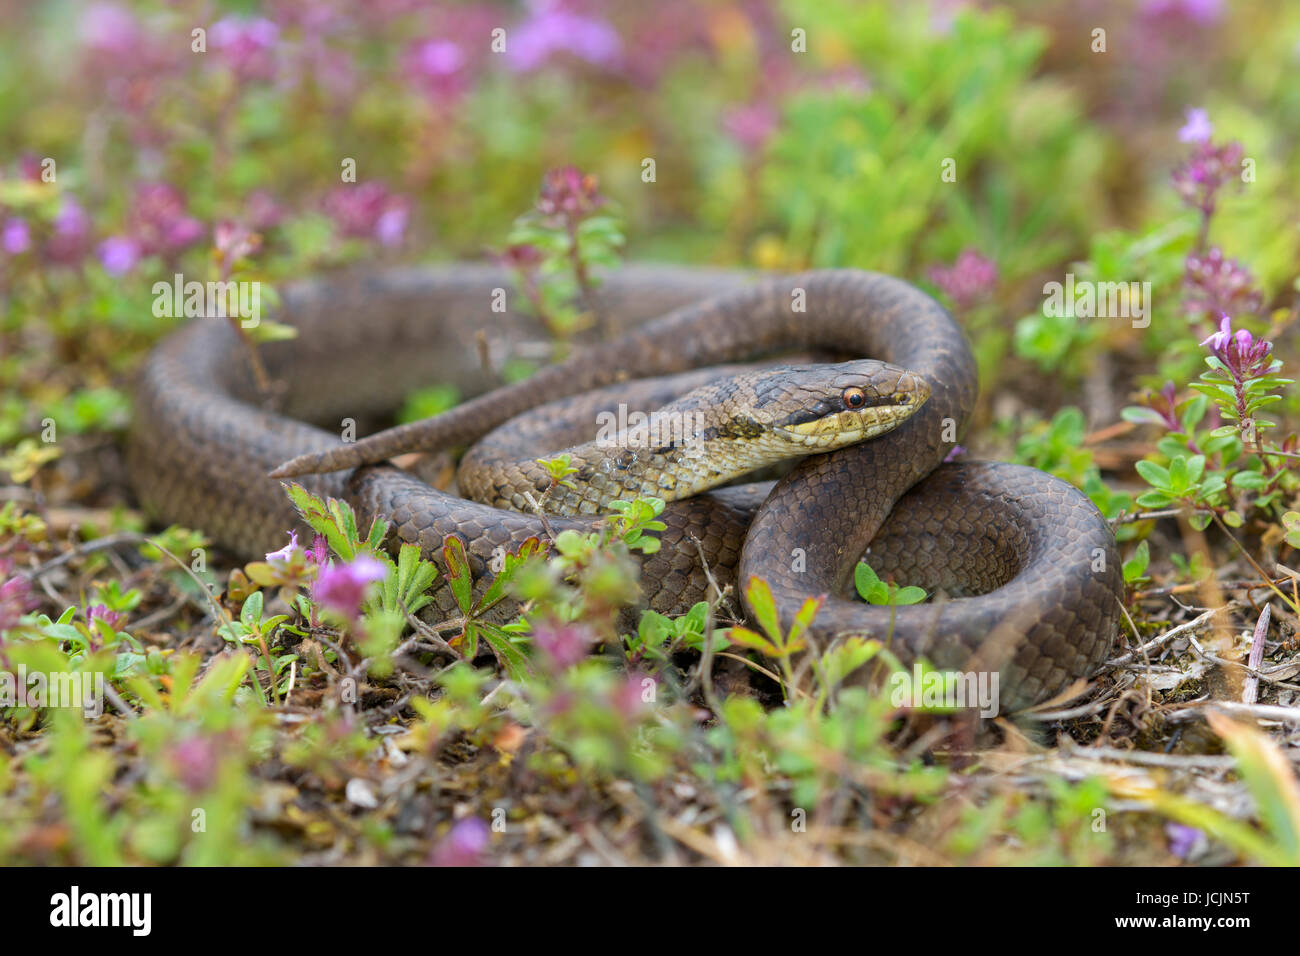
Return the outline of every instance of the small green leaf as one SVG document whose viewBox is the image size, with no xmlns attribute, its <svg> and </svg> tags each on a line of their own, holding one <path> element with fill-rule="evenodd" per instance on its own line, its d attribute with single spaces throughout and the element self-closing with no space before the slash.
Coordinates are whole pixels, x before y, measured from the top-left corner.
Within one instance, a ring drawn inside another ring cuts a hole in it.
<svg viewBox="0 0 1300 956">
<path fill-rule="evenodd" d="M 472 575 L 464 544 L 457 535 L 449 535 L 444 539 L 443 556 L 447 569 L 447 579 L 458 607 L 463 615 L 469 615 L 472 604 Z"/>
<path fill-rule="evenodd" d="M 758 624 L 773 641 L 780 641 L 782 634 L 776 605 L 769 586 L 766 582 L 755 576 L 751 576 L 746 591 L 747 602 Z"/>
</svg>

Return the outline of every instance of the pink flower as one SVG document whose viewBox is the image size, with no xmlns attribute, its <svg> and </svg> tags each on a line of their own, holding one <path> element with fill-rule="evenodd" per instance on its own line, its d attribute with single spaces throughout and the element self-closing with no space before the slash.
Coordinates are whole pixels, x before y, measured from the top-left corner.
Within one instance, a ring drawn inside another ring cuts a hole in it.
<svg viewBox="0 0 1300 956">
<path fill-rule="evenodd" d="M 336 611 L 353 622 L 358 618 L 361 603 L 370 584 L 383 579 L 387 570 L 382 562 L 363 554 L 348 564 L 332 564 L 321 568 L 313 590 L 314 598 L 321 606 Z"/>
<path fill-rule="evenodd" d="M 442 39 L 431 39 L 417 44 L 407 55 L 406 68 L 418 85 L 424 89 L 428 95 L 435 99 L 452 99 L 463 93 L 468 87 L 466 67 L 467 59 L 460 46 L 453 41 Z"/>
<path fill-rule="evenodd" d="M 439 867 L 466 867 L 485 865 L 485 854 L 490 844 L 490 830 L 484 821 L 476 817 L 468 817 L 455 823 L 449 832 L 439 843 L 431 855 L 431 865 Z"/>
<path fill-rule="evenodd" d="M 1186 859 L 1207 842 L 1204 832 L 1191 826 L 1173 822 L 1166 822 L 1165 829 L 1170 853 L 1181 859 Z"/>
<path fill-rule="evenodd" d="M 1265 340 L 1255 340 L 1249 331 L 1244 329 L 1233 331 L 1230 316 L 1222 314 L 1219 330 L 1201 342 L 1202 347 L 1208 346 L 1211 352 L 1224 364 L 1235 381 L 1239 383 L 1247 379 L 1259 377 L 1267 372 L 1272 363 L 1271 355 L 1272 343 Z"/>
<path fill-rule="evenodd" d="M 98 253 L 101 264 L 110 275 L 119 276 L 129 273 L 138 262 L 141 256 L 141 251 L 138 245 L 133 239 L 123 236 L 113 236 L 103 241 L 99 246 Z"/>
<path fill-rule="evenodd" d="M 112 611 L 103 604 L 92 605 L 85 613 L 87 622 L 92 623 L 96 620 L 102 620 L 115 632 L 121 628 L 126 622 L 127 616 L 120 612 Z"/>
<path fill-rule="evenodd" d="M 171 748 L 170 761 L 182 785 L 193 794 L 207 789 L 215 782 L 218 766 L 219 751 L 213 740 L 206 736 L 194 735 L 181 740 Z"/>
<path fill-rule="evenodd" d="M 343 237 L 375 239 L 388 246 L 396 245 L 401 242 L 408 224 L 410 205 L 408 200 L 390 192 L 384 184 L 372 181 L 358 184 L 349 184 L 338 187 L 326 196 L 324 202 L 325 211 L 334 219 L 337 230 Z"/>
<path fill-rule="evenodd" d="M 25 220 L 15 217 L 7 220 L 0 229 L 0 246 L 6 254 L 13 256 L 19 255 L 27 251 L 31 245 L 30 231 Z"/>
<path fill-rule="evenodd" d="M 508 267 L 525 271 L 529 271 L 538 267 L 543 259 L 541 251 L 536 246 L 529 244 L 517 244 L 508 247 L 505 252 L 497 256 L 497 261 Z"/>
<path fill-rule="evenodd" d="M 0 633 L 17 627 L 24 615 L 38 606 L 38 601 L 32 596 L 30 580 L 26 576 L 20 575 L 9 577 L 13 569 L 12 561 L 7 558 L 0 558 L 0 613 Z"/>
<path fill-rule="evenodd" d="M 724 132 L 748 152 L 759 152 L 777 129 L 778 117 L 775 110 L 769 104 L 752 104 L 734 108 L 724 114 L 722 124 Z"/>
<path fill-rule="evenodd" d="M 1207 140 L 1196 143 L 1192 156 L 1171 175 L 1175 189 L 1186 204 L 1201 211 L 1208 216 L 1214 211 L 1219 190 L 1233 181 L 1240 185 L 1241 163 L 1244 156 L 1244 149 L 1241 144 L 1234 141 L 1217 147 Z"/>
<path fill-rule="evenodd" d="M 1139 16 L 1149 21 L 1163 20 L 1173 23 L 1181 21 L 1197 26 L 1208 26 L 1218 21 L 1222 13 L 1222 0 L 1144 0 L 1139 9 Z"/>
<path fill-rule="evenodd" d="M 238 223 L 223 221 L 215 226 L 213 232 L 213 243 L 224 264 L 231 265 L 246 257 L 255 253 L 261 246 L 261 237 Z"/>
<path fill-rule="evenodd" d="M 1186 143 L 1205 143 L 1209 141 L 1213 131 L 1213 127 L 1209 120 L 1206 110 L 1196 108 L 1186 110 L 1186 123 L 1178 132 L 1179 141 Z"/>
<path fill-rule="evenodd" d="M 290 542 L 283 548 L 265 555 L 266 562 L 277 561 L 287 561 L 291 560 L 293 552 L 299 549 L 299 544 L 296 531 L 289 531 L 290 538 Z"/>
<path fill-rule="evenodd" d="M 79 203 L 70 196 L 65 195 L 52 222 L 52 233 L 45 247 L 45 257 L 55 264 L 74 265 L 80 262 L 89 251 L 91 226 L 89 218 Z"/>
<path fill-rule="evenodd" d="M 110 3 L 94 3 L 80 14 L 79 30 L 81 43 L 90 50 L 119 57 L 130 57 L 135 50 L 140 34 L 139 24 L 132 13 L 119 5 Z"/>
<path fill-rule="evenodd" d="M 506 51 L 507 60 L 511 68 L 519 72 L 536 70 L 558 54 L 568 54 L 594 65 L 611 66 L 617 61 L 623 45 L 617 33 L 606 21 L 572 12 L 559 0 L 534 0 L 532 16 L 512 32 Z"/>
<path fill-rule="evenodd" d="M 278 43 L 280 32 L 276 24 L 264 18 L 242 19 L 227 17 L 213 24 L 209 32 L 209 38 L 213 48 L 240 79 L 270 79 L 274 74 L 274 63 L 271 52 Z"/>
<path fill-rule="evenodd" d="M 1219 247 L 1212 247 L 1203 255 L 1192 254 L 1187 257 L 1184 284 L 1187 295 L 1187 306 L 1190 311 L 1205 314 L 1231 313 L 1257 313 L 1263 305 L 1263 294 L 1255 288 L 1253 278 L 1249 270 L 1235 259 L 1226 258 Z"/>
<path fill-rule="evenodd" d="M 543 182 L 536 205 L 537 210 L 545 216 L 577 220 L 585 217 L 606 201 L 599 193 L 595 176 L 582 174 L 576 167 L 567 166 L 550 170 L 544 175 Z"/>
<path fill-rule="evenodd" d="M 313 540 L 312 548 L 307 553 L 307 557 L 310 562 L 322 567 L 327 563 L 328 557 L 328 549 L 327 542 L 324 536 L 320 534 L 315 534 Z"/>
<path fill-rule="evenodd" d="M 284 211 L 267 190 L 261 189 L 255 191 L 248 196 L 244 209 L 244 218 L 252 229 L 261 232 L 272 228 L 278 225 L 284 217 Z"/>
<path fill-rule="evenodd" d="M 376 222 L 374 230 L 374 237 L 384 246 L 393 247 L 401 245 L 409 219 L 409 208 L 403 203 L 391 206 L 383 211 Z"/>
<path fill-rule="evenodd" d="M 997 268 L 993 261 L 982 256 L 973 249 L 967 249 L 962 252 L 951 267 L 933 266 L 929 273 L 930 279 L 951 299 L 958 308 L 965 309 L 992 294 L 997 284 Z"/>
<path fill-rule="evenodd" d="M 181 193 L 169 184 L 159 182 L 142 184 L 137 188 L 130 217 L 130 234 L 139 244 L 144 254 L 172 255 L 201 239 L 207 231 L 203 223 L 187 214 L 185 201 Z"/>
<path fill-rule="evenodd" d="M 533 636 L 533 643 L 557 669 L 562 670 L 569 668 L 586 657 L 593 642 L 590 631 L 582 625 L 574 623 L 547 623 L 536 627 Z"/>
<path fill-rule="evenodd" d="M 616 688 L 612 696 L 611 704 L 614 710 L 626 719 L 631 720 L 635 718 L 647 708 L 646 692 L 647 688 L 644 682 L 650 678 L 643 673 L 633 672 Z"/>
</svg>

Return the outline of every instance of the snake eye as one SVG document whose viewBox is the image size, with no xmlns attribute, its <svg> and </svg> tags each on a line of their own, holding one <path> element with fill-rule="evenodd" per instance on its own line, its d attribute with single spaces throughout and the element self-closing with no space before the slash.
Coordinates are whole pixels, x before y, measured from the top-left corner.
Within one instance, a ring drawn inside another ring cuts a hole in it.
<svg viewBox="0 0 1300 956">
<path fill-rule="evenodd" d="M 866 395 L 862 389 L 855 387 L 845 388 L 842 394 L 842 399 L 846 407 L 852 409 L 858 409 L 863 407 L 866 403 Z"/>
</svg>

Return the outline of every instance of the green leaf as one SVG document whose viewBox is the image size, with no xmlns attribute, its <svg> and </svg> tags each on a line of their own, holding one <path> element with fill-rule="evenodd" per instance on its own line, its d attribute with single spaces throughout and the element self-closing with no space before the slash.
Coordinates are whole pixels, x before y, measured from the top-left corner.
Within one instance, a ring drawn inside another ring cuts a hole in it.
<svg viewBox="0 0 1300 956">
<path fill-rule="evenodd" d="M 1135 463 L 1135 468 L 1141 477 L 1157 489 L 1166 490 L 1171 488 L 1171 476 L 1170 471 L 1153 462 L 1146 460 L 1140 460 Z"/>
<path fill-rule="evenodd" d="M 783 649 L 786 654 L 790 654 L 802 649 L 804 645 L 803 636 L 807 631 L 822 606 L 827 599 L 827 595 L 823 594 L 818 596 L 806 599 L 800 609 L 795 615 L 795 619 L 789 634 L 783 642 Z"/>
<path fill-rule="evenodd" d="M 923 602 L 927 597 L 927 592 L 922 588 L 914 586 L 908 586 L 900 588 L 893 596 L 892 603 L 898 605 L 913 605 Z"/>
<path fill-rule="evenodd" d="M 1259 471 L 1242 470 L 1233 474 L 1230 480 L 1230 484 L 1235 487 L 1251 490 L 1261 490 L 1267 487 L 1270 479 Z"/>
<path fill-rule="evenodd" d="M 1129 584 L 1133 584 L 1143 577 L 1149 565 L 1150 557 L 1149 543 L 1144 539 L 1138 545 L 1132 558 L 1124 563 L 1122 569 L 1124 581 Z"/>
<path fill-rule="evenodd" d="M 867 563 L 860 561 L 855 567 L 854 575 L 855 587 L 859 594 L 864 600 L 869 599 L 869 594 L 882 583 L 876 573 Z"/>
<path fill-rule="evenodd" d="M 261 591 L 255 591 L 247 597 L 241 609 L 240 622 L 249 629 L 255 629 L 259 623 L 263 612 L 264 598 Z"/>
<path fill-rule="evenodd" d="M 1142 494 L 1136 499 L 1136 503 L 1143 508 L 1150 508 L 1152 509 L 1163 508 L 1169 505 L 1173 501 L 1170 497 L 1164 493 L 1152 491 Z"/>
<path fill-rule="evenodd" d="M 773 641 L 780 642 L 783 635 L 775 602 L 768 584 L 756 576 L 751 576 L 746 589 L 747 602 L 757 622 L 763 630 Z"/>
<path fill-rule="evenodd" d="M 492 650 L 510 679 L 522 683 L 535 677 L 529 658 L 510 635 L 495 625 L 480 621 L 473 625 Z"/>
<path fill-rule="evenodd" d="M 778 649 L 771 641 L 754 631 L 742 626 L 734 626 L 728 632 L 728 638 L 734 644 L 756 650 L 765 656 L 775 658 L 780 656 Z"/>
<path fill-rule="evenodd" d="M 463 615 L 469 616 L 472 604 L 472 575 L 464 544 L 457 535 L 449 535 L 444 539 L 443 556 L 447 569 L 447 579 L 458 607 Z"/>
<path fill-rule="evenodd" d="M 1153 409 L 1139 406 L 1130 406 L 1122 409 L 1121 416 L 1124 420 L 1138 424 L 1150 424 L 1164 426 L 1166 423 L 1164 417 Z"/>
</svg>

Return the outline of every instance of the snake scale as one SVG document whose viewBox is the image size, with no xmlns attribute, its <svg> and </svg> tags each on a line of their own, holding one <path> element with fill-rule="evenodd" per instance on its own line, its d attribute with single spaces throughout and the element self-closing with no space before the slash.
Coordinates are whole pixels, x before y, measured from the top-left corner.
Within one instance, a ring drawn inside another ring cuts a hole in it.
<svg viewBox="0 0 1300 956">
<path fill-rule="evenodd" d="M 280 319 L 298 327 L 299 339 L 263 346 L 264 363 L 280 390 L 270 402 L 256 391 L 244 343 L 225 320 L 195 320 L 156 347 L 141 372 L 128 448 L 128 471 L 142 504 L 155 518 L 202 529 L 218 543 L 248 557 L 280 548 L 297 519 L 271 469 L 302 455 L 290 471 L 311 491 L 346 499 L 365 528 L 377 514 L 392 520 L 395 535 L 437 557 L 444 537 L 455 533 L 467 544 L 477 588 L 487 587 L 493 553 L 546 533 L 540 518 L 462 499 L 384 462 L 398 452 L 462 447 L 542 403 L 603 388 L 609 403 L 621 383 L 785 353 L 814 351 L 848 359 L 873 358 L 911 371 L 930 385 L 929 401 L 888 435 L 803 459 L 775 483 L 725 486 L 666 506 L 662 550 L 641 560 L 643 605 L 678 614 L 711 594 L 701 556 L 718 585 L 741 585 L 755 575 L 768 582 L 785 623 L 808 595 L 829 594 L 811 632 L 816 641 L 855 633 L 883 639 L 907 662 L 921 655 L 940 668 L 999 672 L 1003 711 L 1052 697 L 1105 659 L 1118 628 L 1122 582 L 1114 537 L 1099 511 L 1074 487 L 1032 468 L 993 462 L 942 463 L 967 426 L 976 395 L 976 367 L 961 329 L 935 301 L 900 279 L 850 269 L 758 278 L 730 271 L 631 265 L 610 274 L 590 302 L 602 328 L 565 362 L 545 366 L 522 382 L 492 389 L 492 372 L 508 359 L 546 356 L 548 336 L 535 320 L 520 310 L 495 311 L 511 278 L 495 266 L 462 265 L 337 275 L 304 280 L 283 290 Z M 340 445 L 340 428 L 351 422 L 361 431 L 381 420 L 410 389 L 436 382 L 452 384 L 472 398 L 441 416 Z M 863 555 L 880 575 L 942 593 L 932 603 L 896 608 L 870 606 L 848 597 L 854 566 Z M 552 530 L 590 530 L 598 516 L 550 518 Z M 441 577 L 433 595 L 435 608 L 450 614 L 453 600 Z"/>
</svg>

